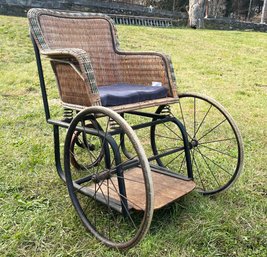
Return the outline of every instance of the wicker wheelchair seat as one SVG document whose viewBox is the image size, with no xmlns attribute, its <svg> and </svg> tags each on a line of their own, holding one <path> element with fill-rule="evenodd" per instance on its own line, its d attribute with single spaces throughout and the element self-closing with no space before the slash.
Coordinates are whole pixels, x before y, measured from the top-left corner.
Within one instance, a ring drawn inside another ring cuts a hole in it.
<svg viewBox="0 0 267 257">
<path fill-rule="evenodd" d="M 116 29 L 112 20 L 108 16 L 100 14 L 60 12 L 43 9 L 31 9 L 28 13 L 31 26 L 32 35 L 41 53 L 50 59 L 56 78 L 61 99 L 64 107 L 80 110 L 90 106 L 98 105 L 110 106 L 118 112 L 170 103 L 177 102 L 177 97 L 175 77 L 171 61 L 168 57 L 162 54 L 154 52 L 126 52 L 120 50 Z M 143 85 L 143 88 L 138 88 L 138 92 L 133 93 L 132 88 L 124 86 L 123 90 L 118 94 L 114 95 L 113 90 L 117 89 L 115 85 L 119 84 L 135 85 L 134 89 L 137 89 L 136 85 Z M 100 87 L 109 85 L 113 87 L 107 97 L 106 89 Z M 152 88 L 152 82 L 159 82 L 163 88 Z M 127 93 L 126 90 L 132 91 Z M 104 94 L 102 98 L 100 94 Z"/>
</svg>

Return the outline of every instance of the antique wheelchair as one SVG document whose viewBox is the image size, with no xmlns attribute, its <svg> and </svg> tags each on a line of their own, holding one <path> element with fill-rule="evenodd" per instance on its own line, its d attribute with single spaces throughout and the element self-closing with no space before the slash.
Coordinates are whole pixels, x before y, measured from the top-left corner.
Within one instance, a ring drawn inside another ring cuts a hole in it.
<svg viewBox="0 0 267 257">
<path fill-rule="evenodd" d="M 55 160 L 58 173 L 67 186 L 71 200 L 83 224 L 95 237 L 108 246 L 121 249 L 126 249 L 134 246 L 143 238 L 149 228 L 154 210 L 159 209 L 171 203 L 194 189 L 205 195 L 213 195 L 228 189 L 239 176 L 243 165 L 243 145 L 240 133 L 233 119 L 221 105 L 211 98 L 195 93 L 177 93 L 174 72 L 170 59 L 160 53 L 146 52 L 124 52 L 120 50 L 116 30 L 111 19 L 107 16 L 99 14 L 53 11 L 45 9 L 31 9 L 28 13 L 30 32 L 35 52 L 45 113 L 47 122 L 53 125 L 54 133 Z M 51 119 L 40 53 L 49 58 L 55 75 L 64 112 L 62 119 Z M 67 129 L 64 147 L 64 170 L 61 164 L 59 128 Z"/>
</svg>

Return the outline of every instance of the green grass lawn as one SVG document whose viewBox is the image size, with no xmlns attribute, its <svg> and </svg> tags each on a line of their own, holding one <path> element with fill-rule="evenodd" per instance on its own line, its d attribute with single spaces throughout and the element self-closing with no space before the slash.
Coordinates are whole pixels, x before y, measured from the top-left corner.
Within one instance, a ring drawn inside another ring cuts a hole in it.
<svg viewBox="0 0 267 257">
<path fill-rule="evenodd" d="M 185 29 L 170 29 L 118 26 L 118 31 L 122 50 L 154 50 L 166 53 L 172 57 L 180 92 L 193 91 L 209 95 L 222 103 L 235 119 L 243 136 L 245 148 L 245 168 L 240 178 L 231 190 L 212 198 L 204 197 L 194 192 L 172 205 L 155 213 L 149 233 L 141 243 L 127 252 L 121 252 L 107 248 L 85 231 L 71 205 L 66 188 L 57 176 L 54 164 L 52 129 L 45 121 L 38 81 L 37 71 L 32 47 L 28 34 L 27 18 L 20 18 L 0 16 L 0 168 L 0 256 L 170 256 L 267 256 L 267 170 L 266 166 L 267 138 L 267 34 L 250 32 L 193 30 Z M 58 115 L 61 111 L 57 106 L 57 91 L 51 69 L 47 60 L 44 66 L 53 115 Z M 62 132 L 62 145 L 64 136 Z"/>
</svg>

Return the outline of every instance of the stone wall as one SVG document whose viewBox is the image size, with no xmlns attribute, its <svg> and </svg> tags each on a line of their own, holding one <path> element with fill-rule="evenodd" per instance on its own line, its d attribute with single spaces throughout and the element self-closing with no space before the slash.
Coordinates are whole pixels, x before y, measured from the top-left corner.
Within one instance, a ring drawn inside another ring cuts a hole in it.
<svg viewBox="0 0 267 257">
<path fill-rule="evenodd" d="M 0 0 L 0 14 L 5 14 L 21 16 L 21 15 L 25 16 L 25 12 L 32 7 L 35 7 L 57 9 L 79 11 L 98 12 L 114 14 L 132 15 L 149 16 L 154 16 L 171 18 L 180 19 L 187 19 L 187 13 L 178 12 L 174 12 L 163 10 L 155 9 L 155 7 L 151 13 L 149 10 L 149 8 L 141 5 L 130 4 L 117 2 L 110 2 L 90 0 L 54 0 L 56 1 L 49 0 L 45 1 L 37 0 Z"/>
<path fill-rule="evenodd" d="M 252 31 L 267 32 L 267 24 L 254 23 L 250 22 L 246 22 L 238 21 L 233 19 L 227 18 L 205 18 L 204 21 L 204 25 L 205 29 L 209 29 L 226 30 L 237 30 Z"/>
<path fill-rule="evenodd" d="M 186 26 L 188 19 L 188 14 L 179 12 L 174 13 L 170 11 L 165 11 L 154 9 L 152 13 L 150 12 L 148 8 L 140 5 L 135 5 L 116 2 L 110 2 L 90 0 L 48 0 L 44 1 L 38 0 L 0 0 L 0 14 L 20 16 L 26 16 L 27 10 L 33 7 L 37 7 L 46 8 L 68 10 L 78 11 L 99 12 L 111 14 L 114 16 L 118 15 L 135 16 L 161 17 L 170 18 L 173 26 Z M 234 30 L 249 30 L 254 31 L 267 32 L 267 24 L 263 24 L 248 22 L 243 22 L 228 18 L 206 18 L 204 21 L 204 27 L 207 29 Z"/>
</svg>

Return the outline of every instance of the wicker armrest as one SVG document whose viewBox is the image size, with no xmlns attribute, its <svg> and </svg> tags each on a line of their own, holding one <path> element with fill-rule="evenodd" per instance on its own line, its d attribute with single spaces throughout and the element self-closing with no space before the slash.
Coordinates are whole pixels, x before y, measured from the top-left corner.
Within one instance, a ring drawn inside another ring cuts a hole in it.
<svg viewBox="0 0 267 257">
<path fill-rule="evenodd" d="M 48 57 L 53 61 L 58 62 L 65 63 L 69 64 L 73 68 L 89 87 L 90 93 L 93 94 L 98 94 L 98 90 L 92 66 L 90 59 L 88 55 L 84 50 L 77 48 L 64 48 L 60 49 L 55 49 L 41 50 L 40 53 Z"/>
<path fill-rule="evenodd" d="M 143 81 L 137 81 L 142 84 L 146 84 L 150 81 L 157 81 L 162 82 L 163 86 L 167 87 L 169 91 L 168 95 L 172 97 L 177 97 L 176 80 L 172 63 L 170 57 L 166 56 L 166 55 L 155 52 L 123 52 L 119 51 L 118 53 L 121 57 L 121 62 L 122 70 L 124 70 L 131 79 L 131 76 L 140 80 L 145 80 Z"/>
</svg>

